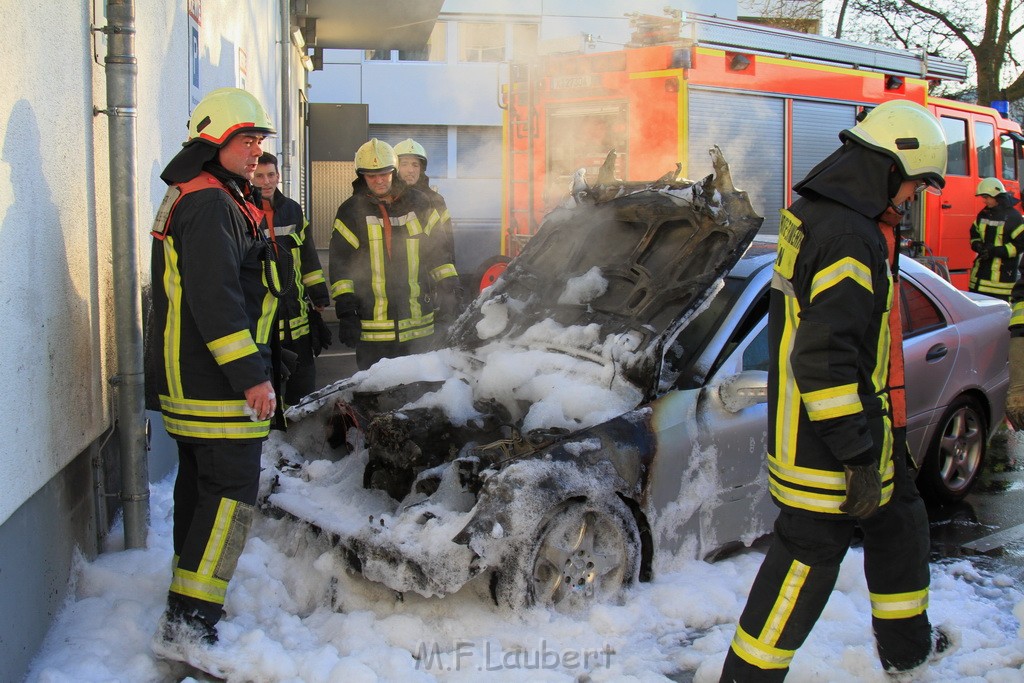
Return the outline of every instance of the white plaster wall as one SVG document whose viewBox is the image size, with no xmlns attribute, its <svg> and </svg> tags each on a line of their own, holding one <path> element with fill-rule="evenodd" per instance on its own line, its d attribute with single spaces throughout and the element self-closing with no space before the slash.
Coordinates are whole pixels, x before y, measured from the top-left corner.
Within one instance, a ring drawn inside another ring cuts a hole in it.
<svg viewBox="0 0 1024 683">
<path fill-rule="evenodd" d="M 106 380 L 116 372 L 111 284 L 107 127 L 105 116 L 93 117 L 93 106 L 106 106 L 104 67 L 94 61 L 90 24 L 105 25 L 104 17 L 91 17 L 93 3 L 16 3 L 6 0 L 4 16 L 7 35 L 17 38 L 0 42 L 0 60 L 4 74 L 0 97 L 0 320 L 5 328 L 0 337 L 0 403 L 4 408 L 0 438 L 0 524 L 109 426 L 111 394 Z M 166 190 L 158 174 L 186 137 L 188 112 L 186 0 L 165 3 L 137 2 L 138 110 L 137 129 L 139 261 L 144 284 L 149 282 L 149 230 L 155 209 Z M 272 116 L 279 116 L 278 0 L 203 0 L 201 80 L 203 90 L 238 85 L 238 47 L 247 52 L 246 87 L 264 102 Z M 96 40 L 101 62 L 106 52 L 102 38 Z"/>
</svg>

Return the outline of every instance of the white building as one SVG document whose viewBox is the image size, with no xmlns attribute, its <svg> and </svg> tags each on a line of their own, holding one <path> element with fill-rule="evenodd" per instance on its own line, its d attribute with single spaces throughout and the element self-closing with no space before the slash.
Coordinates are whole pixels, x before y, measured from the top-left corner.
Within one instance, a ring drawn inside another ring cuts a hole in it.
<svg viewBox="0 0 1024 683">
<path fill-rule="evenodd" d="M 297 191 L 303 183 L 302 106 L 306 72 L 293 27 L 316 28 L 319 45 L 339 47 L 378 45 L 405 49 L 424 43 L 443 0 L 173 0 L 166 2 L 25 3 L 3 0 L 3 15 L 11 37 L 0 46 L 4 74 L 0 100 L 0 318 L 8 331 L 0 337 L 0 395 L 7 410 L 0 432 L 0 605 L 0 681 L 20 681 L 67 592 L 75 552 L 91 558 L 102 548 L 113 508 L 127 497 L 128 508 L 146 510 L 145 474 L 164 475 L 173 461 L 166 448 L 126 455 L 143 476 L 142 495 L 133 495 L 122 486 L 119 447 L 126 423 L 139 425 L 137 443 L 144 444 L 142 411 L 118 408 L 127 386 L 138 388 L 140 380 L 123 356 L 141 355 L 139 305 L 122 284 L 149 283 L 150 225 L 165 188 L 158 175 L 185 139 L 190 108 L 207 91 L 224 86 L 242 86 L 262 100 L 283 134 L 270 143 L 270 150 L 280 152 L 286 187 Z M 112 44 L 128 44 L 123 74 L 137 60 L 135 107 L 125 90 L 107 104 L 110 74 L 105 66 L 108 37 Z M 104 32 L 114 18 L 134 17 L 135 34 Z M 110 145 L 124 129 L 134 132 L 135 145 Z M 122 316 L 118 300 L 136 304 L 134 315 Z"/>
</svg>

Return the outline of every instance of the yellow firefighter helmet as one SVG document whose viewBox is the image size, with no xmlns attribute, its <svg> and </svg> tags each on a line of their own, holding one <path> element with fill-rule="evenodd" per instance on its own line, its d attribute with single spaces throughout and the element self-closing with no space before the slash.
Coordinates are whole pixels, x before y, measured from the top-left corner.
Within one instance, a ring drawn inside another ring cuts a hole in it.
<svg viewBox="0 0 1024 683">
<path fill-rule="evenodd" d="M 393 148 L 385 142 L 373 138 L 358 148 L 354 159 L 357 173 L 375 173 L 387 171 L 394 171 L 397 166 L 397 157 Z"/>
<path fill-rule="evenodd" d="M 418 157 L 425 163 L 427 162 L 427 156 L 425 148 L 413 139 L 409 138 L 397 144 L 394 148 L 395 154 L 399 157 L 406 155 L 410 155 Z"/>
<path fill-rule="evenodd" d="M 275 135 L 276 131 L 264 107 L 252 94 L 239 88 L 225 87 L 209 92 L 195 107 L 189 122 L 189 136 L 185 145 L 200 141 L 220 148 L 234 135 L 240 133 L 254 133 L 264 135 Z"/>
<path fill-rule="evenodd" d="M 851 129 L 840 132 L 841 140 L 851 140 L 887 155 L 894 159 L 902 175 L 909 180 L 921 180 L 937 188 L 943 188 L 947 162 L 947 149 L 945 137 L 938 121 L 923 105 L 905 100 L 892 100 L 883 103 L 871 110 L 863 120 Z"/>
<path fill-rule="evenodd" d="M 995 197 L 1006 192 L 1004 185 L 997 179 L 993 177 L 988 177 L 981 180 L 977 187 L 976 196 L 984 196 Z"/>
</svg>

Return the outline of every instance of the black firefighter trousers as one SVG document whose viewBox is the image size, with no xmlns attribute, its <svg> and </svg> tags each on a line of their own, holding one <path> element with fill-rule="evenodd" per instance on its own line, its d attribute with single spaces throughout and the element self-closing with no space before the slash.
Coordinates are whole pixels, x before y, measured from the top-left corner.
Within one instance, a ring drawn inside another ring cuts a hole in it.
<svg viewBox="0 0 1024 683">
<path fill-rule="evenodd" d="M 813 517 L 783 509 L 776 521 L 774 538 L 753 585 L 724 664 L 721 681 L 782 681 L 788 672 L 791 659 L 819 617 L 835 585 L 841 563 L 858 524 L 863 531 L 864 569 L 871 601 L 873 629 L 880 661 L 887 670 L 907 670 L 924 662 L 930 654 L 932 634 L 926 611 L 929 581 L 929 527 L 925 507 L 908 472 L 904 438 L 896 438 L 893 457 L 895 472 L 893 495 L 887 507 L 867 520 Z"/>
<path fill-rule="evenodd" d="M 172 611 L 195 612 L 212 627 L 221 617 L 227 587 L 243 548 L 252 522 L 258 490 L 262 441 L 239 443 L 224 439 L 200 443 L 178 441 L 179 467 L 174 487 L 173 533 L 174 561 L 172 580 L 168 597 L 168 606 Z"/>
</svg>

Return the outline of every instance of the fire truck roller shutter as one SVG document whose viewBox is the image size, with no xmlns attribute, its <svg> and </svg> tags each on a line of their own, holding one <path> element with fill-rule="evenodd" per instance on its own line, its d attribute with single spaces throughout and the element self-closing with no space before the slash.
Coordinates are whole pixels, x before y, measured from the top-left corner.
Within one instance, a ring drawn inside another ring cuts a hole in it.
<svg viewBox="0 0 1024 683">
<path fill-rule="evenodd" d="M 779 211 L 787 204 L 788 191 L 784 179 L 784 102 L 782 98 L 706 90 L 691 86 L 689 93 L 688 166 L 690 179 L 698 180 L 713 171 L 707 150 L 716 143 L 728 159 L 737 188 L 747 192 L 753 207 L 764 219 L 760 234 L 778 234 Z M 829 151 L 839 145 L 837 137 Z"/>
<path fill-rule="evenodd" d="M 792 175 L 793 184 L 803 179 L 813 167 L 840 145 L 839 132 L 856 124 L 856 105 L 848 104 L 799 100 L 794 100 L 793 106 Z M 797 195 L 791 192 L 790 202 L 796 199 Z"/>
</svg>

